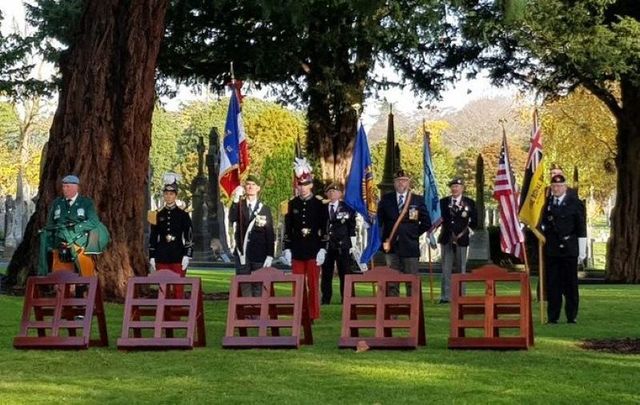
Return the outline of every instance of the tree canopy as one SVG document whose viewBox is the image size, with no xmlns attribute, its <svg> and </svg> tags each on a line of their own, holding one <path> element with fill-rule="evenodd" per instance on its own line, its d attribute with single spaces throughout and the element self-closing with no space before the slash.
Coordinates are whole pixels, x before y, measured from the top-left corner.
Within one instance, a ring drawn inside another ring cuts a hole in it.
<svg viewBox="0 0 640 405">
<path fill-rule="evenodd" d="M 640 217 L 640 180 L 637 175 L 637 163 L 640 158 L 640 8 L 634 0 L 586 0 L 582 1 L 564 0 L 506 0 L 493 3 L 480 0 L 451 0 L 451 10 L 460 25 L 462 36 L 455 46 L 459 54 L 476 56 L 465 61 L 470 65 L 472 74 L 482 68 L 490 69 L 492 77 L 496 83 L 514 82 L 537 89 L 542 95 L 548 97 L 569 92 L 581 85 L 602 101 L 614 116 L 617 125 L 615 166 L 617 171 L 617 192 L 616 205 L 612 214 L 612 230 L 607 253 L 607 276 L 613 280 L 640 282 L 640 225 L 627 219 Z"/>
</svg>

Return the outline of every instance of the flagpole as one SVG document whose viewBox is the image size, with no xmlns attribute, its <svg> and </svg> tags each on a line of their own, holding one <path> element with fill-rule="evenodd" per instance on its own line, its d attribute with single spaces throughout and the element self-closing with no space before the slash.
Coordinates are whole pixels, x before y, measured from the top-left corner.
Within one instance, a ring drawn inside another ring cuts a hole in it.
<svg viewBox="0 0 640 405">
<path fill-rule="evenodd" d="M 239 197 L 237 206 L 238 212 L 238 225 L 240 229 L 240 248 L 242 248 L 244 241 L 243 222 L 243 217 L 242 200 L 244 200 L 244 192 L 240 199 Z M 235 81 L 235 76 L 234 72 L 233 61 L 230 61 L 230 67 L 231 83 L 232 83 L 231 87 L 233 92 L 236 92 Z M 240 162 L 239 160 L 236 170 L 240 187 L 242 187 L 240 167 Z M 245 256 L 246 261 L 246 252 L 242 252 Z M 238 103 L 241 101 L 238 97 Z M 239 151 L 237 155 L 240 155 Z M 238 96 L 238 94 L 235 95 Z"/>
<path fill-rule="evenodd" d="M 545 286 L 544 269 L 543 241 L 538 240 L 538 248 L 539 264 L 538 268 L 539 276 L 539 286 L 540 308 L 540 319 L 542 324 L 546 323 L 545 322 L 545 313 L 544 309 L 545 295 L 545 291 L 544 284 Z"/>
<path fill-rule="evenodd" d="M 434 303 L 433 284 L 433 269 L 431 252 L 431 248 L 430 243 L 427 243 L 428 254 L 429 266 L 429 280 L 430 296 L 430 300 L 432 304 Z"/>
</svg>

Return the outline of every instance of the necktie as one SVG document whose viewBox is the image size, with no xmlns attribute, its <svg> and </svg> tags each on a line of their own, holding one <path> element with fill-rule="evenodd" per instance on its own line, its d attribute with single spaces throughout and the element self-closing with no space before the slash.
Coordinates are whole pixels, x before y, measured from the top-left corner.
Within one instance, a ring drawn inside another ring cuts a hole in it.
<svg viewBox="0 0 640 405">
<path fill-rule="evenodd" d="M 330 206 L 330 218 L 331 220 L 335 220 L 335 207 L 332 203 Z"/>
<path fill-rule="evenodd" d="M 253 203 L 247 203 L 247 207 L 249 208 L 249 212 L 252 213 L 253 213 Z"/>
<path fill-rule="evenodd" d="M 398 209 L 401 210 L 403 208 L 404 202 L 404 195 L 399 195 L 398 205 Z"/>
<path fill-rule="evenodd" d="M 554 197 L 554 204 L 555 206 L 559 206 L 560 201 L 558 197 Z"/>
<path fill-rule="evenodd" d="M 70 206 L 72 202 L 72 199 L 67 199 L 66 202 L 67 202 L 67 206 Z"/>
</svg>

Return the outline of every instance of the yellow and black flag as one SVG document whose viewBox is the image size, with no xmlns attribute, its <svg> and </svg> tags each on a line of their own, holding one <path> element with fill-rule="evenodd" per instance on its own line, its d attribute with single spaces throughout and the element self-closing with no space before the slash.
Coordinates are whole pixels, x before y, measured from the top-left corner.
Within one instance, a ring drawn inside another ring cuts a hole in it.
<svg viewBox="0 0 640 405">
<path fill-rule="evenodd" d="M 544 169 L 542 163 L 543 156 L 541 130 L 539 123 L 538 112 L 534 109 L 533 118 L 533 124 L 530 141 L 530 147 L 525 172 L 521 193 L 519 216 L 520 221 L 526 225 L 532 230 L 538 239 L 544 241 L 544 237 L 538 229 L 545 200 Z"/>
</svg>

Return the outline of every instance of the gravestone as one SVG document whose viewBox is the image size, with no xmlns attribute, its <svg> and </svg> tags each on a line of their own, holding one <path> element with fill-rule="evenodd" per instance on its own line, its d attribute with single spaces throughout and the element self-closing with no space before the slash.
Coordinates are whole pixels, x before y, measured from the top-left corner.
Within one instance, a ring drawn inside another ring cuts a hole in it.
<svg viewBox="0 0 640 405">
<path fill-rule="evenodd" d="M 468 260 L 471 267 L 486 264 L 490 262 L 490 244 L 488 232 L 484 225 L 485 204 L 484 203 L 484 163 L 482 155 L 478 155 L 476 166 L 476 175 L 475 179 L 476 193 L 476 204 L 478 224 L 477 229 L 473 230 L 473 233 L 470 237 L 470 241 L 468 255 Z"/>
<path fill-rule="evenodd" d="M 215 259 L 220 259 L 225 262 L 231 262 L 224 218 L 224 208 L 220 201 L 219 185 L 218 181 L 219 171 L 219 134 L 217 128 L 213 127 L 209 134 L 209 147 L 206 159 L 208 177 L 206 198 L 207 204 L 207 223 L 209 235 L 209 241 L 208 245 L 212 252 Z"/>
<path fill-rule="evenodd" d="M 6 225 L 5 221 L 6 215 L 6 210 L 5 203 L 6 205 L 6 200 L 5 196 L 0 196 L 0 234 L 3 240 L 6 234 Z"/>
<path fill-rule="evenodd" d="M 204 159 L 205 145 L 202 137 L 199 137 L 199 142 L 197 147 L 198 155 L 198 172 L 191 184 L 192 198 L 193 247 L 194 245 L 193 256 L 194 260 L 199 261 L 209 261 L 213 259 L 211 250 L 209 244 L 209 236 L 207 212 L 208 212 L 206 200 L 207 185 L 207 179 L 204 173 Z"/>
</svg>

